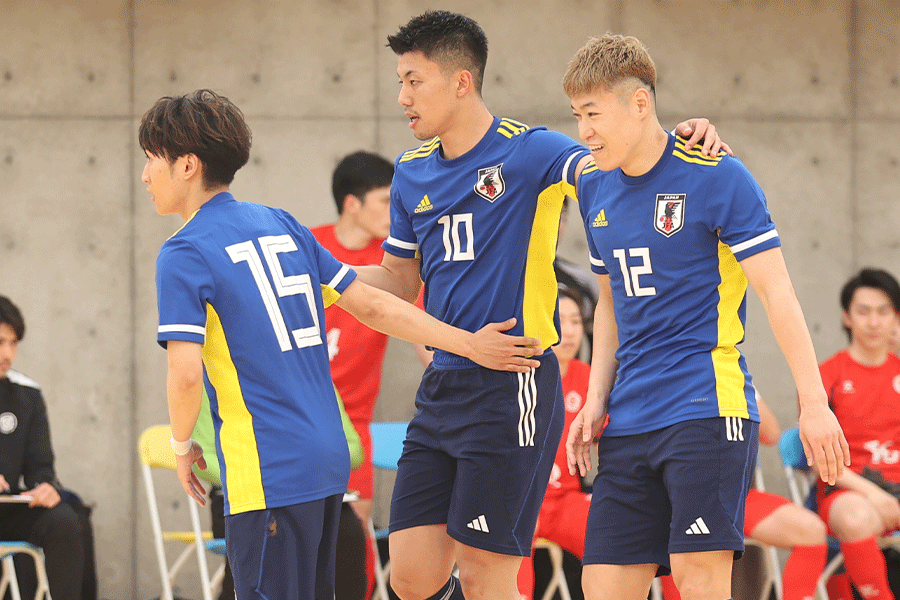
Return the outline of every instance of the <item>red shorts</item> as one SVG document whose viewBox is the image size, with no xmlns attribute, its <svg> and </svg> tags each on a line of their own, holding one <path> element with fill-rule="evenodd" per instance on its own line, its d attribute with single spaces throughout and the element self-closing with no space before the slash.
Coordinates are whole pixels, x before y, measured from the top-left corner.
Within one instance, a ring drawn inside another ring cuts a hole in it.
<svg viewBox="0 0 900 600">
<path fill-rule="evenodd" d="M 577 491 L 556 497 L 546 496 L 540 511 L 535 537 L 550 540 L 581 559 L 584 551 L 585 535 L 586 524 L 592 495 Z"/>
<path fill-rule="evenodd" d="M 777 495 L 751 488 L 748 494 L 745 507 L 744 537 L 750 537 L 753 530 L 759 523 L 780 507 L 792 503 L 787 499 Z"/>
<path fill-rule="evenodd" d="M 364 454 L 363 461 L 359 467 L 351 471 L 348 484 L 348 491 L 354 492 L 362 499 L 372 499 L 374 495 L 374 481 L 372 459 L 372 441 L 368 421 L 363 422 L 351 421 L 360 438 Z"/>
</svg>

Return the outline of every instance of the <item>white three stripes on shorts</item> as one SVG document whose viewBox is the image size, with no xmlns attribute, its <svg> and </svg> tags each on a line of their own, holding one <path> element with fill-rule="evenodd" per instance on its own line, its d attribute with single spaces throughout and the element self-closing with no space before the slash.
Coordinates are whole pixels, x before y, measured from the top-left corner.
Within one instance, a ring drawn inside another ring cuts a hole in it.
<svg viewBox="0 0 900 600">
<path fill-rule="evenodd" d="M 518 401 L 520 412 L 518 424 L 518 430 L 519 446 L 534 446 L 535 427 L 536 429 L 534 413 L 536 405 L 536 398 L 537 394 L 535 378 L 535 369 L 531 368 L 527 373 L 517 373 L 518 379 Z"/>
<path fill-rule="evenodd" d="M 743 419 L 739 417 L 725 417 L 726 421 L 726 436 L 728 441 L 744 441 L 743 428 Z"/>
</svg>

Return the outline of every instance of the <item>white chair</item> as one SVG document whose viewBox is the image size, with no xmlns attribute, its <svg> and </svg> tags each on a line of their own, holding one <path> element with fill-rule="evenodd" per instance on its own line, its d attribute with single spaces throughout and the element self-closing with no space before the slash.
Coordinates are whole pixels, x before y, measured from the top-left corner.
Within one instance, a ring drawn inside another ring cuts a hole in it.
<svg viewBox="0 0 900 600">
<path fill-rule="evenodd" d="M 779 441 L 779 447 L 784 468 L 788 483 L 792 501 L 796 504 L 814 509 L 807 500 L 812 497 L 816 476 L 814 472 L 808 467 L 798 428 L 792 428 L 783 432 Z M 828 537 L 829 550 L 837 552 L 826 566 L 818 581 L 817 588 L 821 600 L 828 600 L 826 583 L 843 563 L 843 555 L 840 551 L 840 542 L 834 538 Z M 900 532 L 895 534 L 882 537 L 878 540 L 879 546 L 883 548 L 891 547 L 900 548 Z"/>
<path fill-rule="evenodd" d="M 202 531 L 197 503 L 185 494 L 186 503 L 189 508 L 192 529 L 188 531 L 163 531 L 161 524 L 152 473 L 153 469 L 166 469 L 174 471 L 176 467 L 176 460 L 170 444 L 171 431 L 168 425 L 158 425 L 147 428 L 142 434 L 138 443 L 138 448 L 150 513 L 154 542 L 161 578 L 163 600 L 173 600 L 172 584 L 175 577 L 189 558 L 192 553 L 196 554 L 203 600 L 213 600 L 213 589 L 219 586 L 224 575 L 224 563 L 211 578 L 208 567 L 206 551 L 219 555 L 225 555 L 225 543 L 223 539 L 213 539 L 211 531 Z M 170 568 L 168 565 L 164 545 L 164 541 L 179 541 L 186 545 Z"/>
<path fill-rule="evenodd" d="M 34 600 L 51 600 L 45 566 L 44 554 L 41 548 L 25 542 L 5 542 L 0 542 L 0 562 L 2 562 L 2 575 L 0 575 L 0 598 L 4 597 L 5 593 L 9 589 L 13 600 L 21 600 L 20 593 L 13 560 L 14 554 L 27 554 L 34 559 L 37 578 L 37 588 Z"/>
</svg>

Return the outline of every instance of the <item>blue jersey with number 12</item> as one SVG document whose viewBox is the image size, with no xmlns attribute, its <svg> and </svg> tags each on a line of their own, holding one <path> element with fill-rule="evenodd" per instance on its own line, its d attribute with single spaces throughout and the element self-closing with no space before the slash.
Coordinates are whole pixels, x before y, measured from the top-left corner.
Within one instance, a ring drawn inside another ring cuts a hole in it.
<svg viewBox="0 0 900 600">
<path fill-rule="evenodd" d="M 226 514 L 292 505 L 345 492 L 350 471 L 349 452 L 331 379 L 324 323 L 323 291 L 335 299 L 355 279 L 355 273 L 330 255 L 301 224 L 284 211 L 235 200 L 230 193 L 220 193 L 207 202 L 162 247 L 156 264 L 159 317 L 158 341 L 163 345 L 174 340 L 202 343 L 206 387 L 213 413 L 222 478 L 226 494 Z"/>
<path fill-rule="evenodd" d="M 592 269 L 599 274 L 609 274 L 619 339 L 617 378 L 609 397 L 609 424 L 603 435 L 628 435 L 652 431 L 686 420 L 725 416 L 759 420 L 752 383 L 742 353 L 735 347 L 744 339 L 747 281 L 738 261 L 781 244 L 761 190 L 740 160 L 724 155 L 703 158 L 697 148 L 686 152 L 683 139 L 670 135 L 663 155 L 649 173 L 629 178 L 619 169 L 603 172 L 590 162 L 578 182 L 580 208 L 589 241 Z"/>
</svg>

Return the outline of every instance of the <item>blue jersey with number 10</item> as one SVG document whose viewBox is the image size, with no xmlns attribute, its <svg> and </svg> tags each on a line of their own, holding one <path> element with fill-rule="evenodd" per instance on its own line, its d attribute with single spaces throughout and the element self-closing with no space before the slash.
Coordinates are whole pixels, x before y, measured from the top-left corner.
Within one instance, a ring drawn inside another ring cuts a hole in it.
<svg viewBox="0 0 900 600">
<path fill-rule="evenodd" d="M 439 137 L 399 156 L 391 189 L 391 236 L 382 244 L 387 253 L 406 258 L 421 257 L 421 276 L 426 285 L 425 310 L 446 323 L 473 332 L 489 323 L 517 317 L 517 325 L 508 333 L 539 338 L 545 348 L 558 342 L 557 285 L 553 268 L 561 208 L 565 195 L 574 196 L 574 169 L 587 150 L 566 136 L 541 128 L 530 128 L 513 120 L 496 118 L 487 133 L 475 147 L 456 159 L 443 159 Z"/>
<path fill-rule="evenodd" d="M 161 249 L 157 262 L 157 280 L 160 345 L 175 340 L 202 343 L 206 388 L 210 399 L 226 501 L 226 514 L 292 505 L 345 492 L 350 470 L 349 452 L 331 379 L 324 325 L 323 290 L 335 299 L 355 279 L 355 273 L 330 255 L 301 224 L 284 211 L 236 200 L 227 192 L 209 199 Z"/>
<path fill-rule="evenodd" d="M 603 173 L 591 161 L 578 181 L 581 212 L 588 238 L 593 272 L 610 276 L 619 341 L 617 378 L 609 398 L 609 424 L 603 435 L 628 435 L 653 431 L 685 420 L 724 416 L 759 420 L 752 383 L 743 356 L 736 347 L 744 338 L 747 281 L 738 261 L 781 244 L 761 190 L 740 160 L 728 156 L 702 157 L 698 148 L 686 152 L 683 139 L 671 135 L 661 159 L 647 174 L 629 178 L 619 169 Z"/>
</svg>

